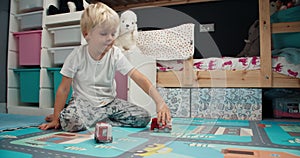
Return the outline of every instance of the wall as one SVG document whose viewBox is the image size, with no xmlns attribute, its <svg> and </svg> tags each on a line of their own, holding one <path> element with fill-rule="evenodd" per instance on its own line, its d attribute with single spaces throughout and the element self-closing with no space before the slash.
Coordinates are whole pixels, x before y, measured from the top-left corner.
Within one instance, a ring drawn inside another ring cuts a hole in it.
<svg viewBox="0 0 300 158">
<path fill-rule="evenodd" d="M 249 28 L 254 21 L 258 19 L 259 12 L 258 9 L 258 0 L 222 0 L 224 1 L 185 4 L 187 5 L 179 5 L 156 8 L 146 8 L 140 9 L 138 8 L 134 9 L 138 17 L 138 26 L 140 30 L 159 29 L 167 28 L 190 22 L 195 23 L 195 58 L 210 57 L 235 56 L 242 50 L 245 44 L 243 40 L 247 38 Z M 214 23 L 215 32 L 200 33 L 199 24 L 210 24 Z"/>
<path fill-rule="evenodd" d="M 6 83 L 7 75 L 6 77 L 7 69 L 7 49 L 8 35 L 9 17 L 10 9 L 9 11 L 10 1 L 8 0 L 1 0 L 0 3 L 0 20 L 1 18 L 0 32 L 1 36 L 0 37 L 0 61 L 0 103 L 0 111 L 1 113 L 6 112 Z"/>
<path fill-rule="evenodd" d="M 246 39 L 248 34 L 248 30 L 251 24 L 259 18 L 258 0 L 223 0 L 223 1 L 204 3 L 199 3 L 170 7 L 181 11 L 196 19 L 201 24 L 211 23 L 215 23 L 215 32 L 209 33 L 213 39 L 222 55 L 225 56 L 234 56 L 238 54 L 242 50 L 244 46 L 244 39 Z M 205 56 L 206 57 L 213 56 L 217 56 L 215 52 L 211 52 L 211 49 L 207 49 L 200 52 L 196 52 L 195 55 L 197 57 Z M 199 35 L 203 37 L 203 33 Z M 204 44 L 201 46 L 205 46 Z"/>
</svg>

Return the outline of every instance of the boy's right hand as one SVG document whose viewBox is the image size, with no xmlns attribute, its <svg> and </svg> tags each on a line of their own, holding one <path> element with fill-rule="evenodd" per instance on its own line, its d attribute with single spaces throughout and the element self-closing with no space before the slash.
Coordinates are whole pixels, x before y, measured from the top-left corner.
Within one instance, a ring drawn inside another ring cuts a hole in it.
<svg viewBox="0 0 300 158">
<path fill-rule="evenodd" d="M 46 123 L 39 125 L 39 129 L 43 130 L 52 129 L 54 129 L 52 128 L 56 129 L 60 128 L 60 124 L 59 121 L 56 121 L 54 120 L 48 123 Z"/>
</svg>

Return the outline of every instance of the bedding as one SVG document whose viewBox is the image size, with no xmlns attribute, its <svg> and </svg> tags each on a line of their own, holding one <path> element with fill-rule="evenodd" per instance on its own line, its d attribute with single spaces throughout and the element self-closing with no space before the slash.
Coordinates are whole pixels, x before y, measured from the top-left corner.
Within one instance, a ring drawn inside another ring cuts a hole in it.
<svg viewBox="0 0 300 158">
<path fill-rule="evenodd" d="M 140 31 L 138 35 L 137 44 L 143 55 L 151 57 L 158 60 L 174 60 L 187 59 L 193 56 L 194 52 L 194 28 L 195 24 L 191 23 L 186 23 L 188 24 L 184 24 L 166 29 L 146 31 Z"/>
<path fill-rule="evenodd" d="M 193 59 L 193 66 L 194 70 L 204 71 L 207 70 L 255 70 L 260 69 L 260 57 L 255 56 L 253 57 L 247 57 L 235 58 L 231 57 L 213 58 L 197 59 Z M 285 57 L 281 57 L 277 56 L 278 57 L 272 57 L 272 68 L 274 72 L 277 72 L 281 74 L 286 75 L 293 77 L 300 78 L 300 64 L 296 65 L 288 62 Z M 158 60 L 157 63 L 157 70 L 160 71 L 179 71 L 183 70 L 183 61 L 181 60 L 174 60 L 166 61 Z"/>
</svg>

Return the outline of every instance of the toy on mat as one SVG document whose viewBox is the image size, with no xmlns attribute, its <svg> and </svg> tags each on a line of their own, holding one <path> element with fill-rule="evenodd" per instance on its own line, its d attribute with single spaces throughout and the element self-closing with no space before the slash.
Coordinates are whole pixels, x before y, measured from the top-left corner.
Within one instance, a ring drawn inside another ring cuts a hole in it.
<svg viewBox="0 0 300 158">
<path fill-rule="evenodd" d="M 110 124 L 102 122 L 98 122 L 95 127 L 95 132 L 94 137 L 96 142 L 99 143 L 111 143 L 113 141 L 112 132 L 112 126 Z"/>
<path fill-rule="evenodd" d="M 156 132 L 163 132 L 167 133 L 171 132 L 172 128 L 172 123 L 167 123 L 166 125 L 162 125 L 162 124 L 161 122 L 157 122 L 157 118 L 152 118 L 152 120 L 150 130 Z"/>
</svg>

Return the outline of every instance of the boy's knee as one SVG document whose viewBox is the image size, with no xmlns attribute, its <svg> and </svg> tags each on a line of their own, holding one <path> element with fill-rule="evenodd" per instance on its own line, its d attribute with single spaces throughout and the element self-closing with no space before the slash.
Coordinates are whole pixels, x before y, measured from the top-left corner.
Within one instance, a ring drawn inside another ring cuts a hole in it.
<svg viewBox="0 0 300 158">
<path fill-rule="evenodd" d="M 80 118 L 76 113 L 61 113 L 60 116 L 60 122 L 61 128 L 65 131 L 70 132 L 81 131 L 86 129 L 86 126 L 85 128 L 84 124 Z"/>
</svg>

